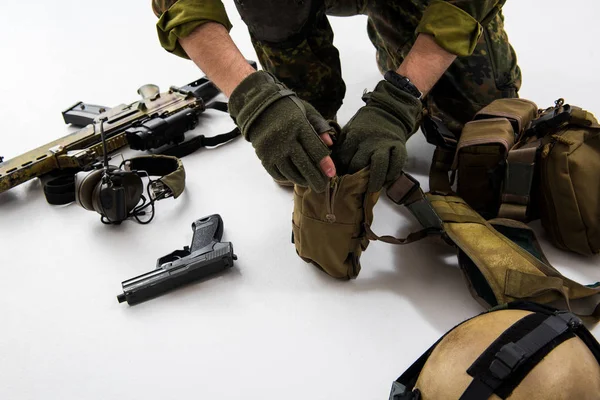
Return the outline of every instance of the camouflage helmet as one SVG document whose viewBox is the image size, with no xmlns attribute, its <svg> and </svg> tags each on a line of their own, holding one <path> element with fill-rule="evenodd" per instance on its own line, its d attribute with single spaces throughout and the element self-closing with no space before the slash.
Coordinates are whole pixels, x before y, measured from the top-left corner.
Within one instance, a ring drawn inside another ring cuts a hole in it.
<svg viewBox="0 0 600 400">
<path fill-rule="evenodd" d="M 493 399 L 527 400 L 578 399 L 600 399 L 600 345 L 577 317 L 571 313 L 528 302 L 515 302 L 489 311 L 464 322 L 447 333 L 412 365 L 404 374 L 393 383 L 389 400 L 419 400 L 442 399 L 476 400 Z"/>
</svg>

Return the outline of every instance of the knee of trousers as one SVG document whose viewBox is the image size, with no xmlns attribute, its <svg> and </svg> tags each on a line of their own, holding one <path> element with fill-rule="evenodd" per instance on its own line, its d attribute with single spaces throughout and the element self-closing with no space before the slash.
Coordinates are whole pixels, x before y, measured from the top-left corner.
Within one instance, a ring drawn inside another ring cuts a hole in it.
<svg viewBox="0 0 600 400">
<path fill-rule="evenodd" d="M 247 26 L 254 39 L 263 42 L 274 44 L 283 44 L 287 42 L 299 42 L 305 38 L 310 24 L 314 19 L 317 12 L 324 4 L 323 0 L 235 0 L 235 4 L 242 19 Z"/>
</svg>

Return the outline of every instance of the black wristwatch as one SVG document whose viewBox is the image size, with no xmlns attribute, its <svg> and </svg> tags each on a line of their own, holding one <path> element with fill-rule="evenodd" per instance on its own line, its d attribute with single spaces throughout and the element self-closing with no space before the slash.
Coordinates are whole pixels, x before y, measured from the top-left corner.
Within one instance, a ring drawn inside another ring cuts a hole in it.
<svg viewBox="0 0 600 400">
<path fill-rule="evenodd" d="M 396 87 L 412 95 L 418 99 L 421 100 L 423 96 L 422 92 L 406 77 L 399 74 L 392 70 L 388 70 L 384 75 L 384 79 L 392 84 Z"/>
</svg>

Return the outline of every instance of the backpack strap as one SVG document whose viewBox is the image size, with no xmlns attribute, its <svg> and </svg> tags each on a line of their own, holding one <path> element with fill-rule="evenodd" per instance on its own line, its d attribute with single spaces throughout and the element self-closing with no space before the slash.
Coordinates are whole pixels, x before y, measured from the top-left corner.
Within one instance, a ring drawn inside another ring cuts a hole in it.
<svg viewBox="0 0 600 400">
<path fill-rule="evenodd" d="M 377 236 L 366 225 L 367 237 L 371 240 L 378 240 L 393 244 L 407 244 L 431 236 L 438 236 L 459 249 L 459 264 L 471 288 L 472 295 L 485 304 L 493 306 L 517 300 L 534 300 L 540 303 L 547 303 L 561 299 L 565 300 L 566 306 L 570 309 L 570 300 L 589 297 L 600 294 L 600 283 L 584 286 L 564 276 L 550 264 L 544 255 L 533 231 L 526 225 L 517 221 L 502 219 L 487 221 L 476 212 L 461 197 L 437 195 L 422 192 L 417 181 L 408 175 L 404 174 L 388 188 L 388 197 L 397 204 L 405 205 L 425 229 L 414 233 L 405 238 L 397 238 L 390 236 Z M 600 304 L 591 313 L 581 315 L 590 315 L 600 319 Z"/>
<path fill-rule="evenodd" d="M 541 139 L 539 139 L 521 146 L 518 144 L 511 149 L 508 154 L 504 181 L 502 189 L 501 204 L 498 214 L 499 218 L 508 218 L 523 221 L 528 221 L 528 209 L 530 202 L 534 179 L 535 166 L 535 162 L 541 146 Z"/>
<path fill-rule="evenodd" d="M 454 175 L 449 180 L 449 173 L 452 169 L 458 140 L 454 134 L 449 130 L 439 118 L 429 115 L 425 115 L 422 120 L 421 129 L 428 143 L 432 144 L 436 146 L 433 156 L 429 174 L 429 185 L 431 191 L 444 194 L 449 194 L 453 193 L 451 186 L 454 179 Z"/>
</svg>

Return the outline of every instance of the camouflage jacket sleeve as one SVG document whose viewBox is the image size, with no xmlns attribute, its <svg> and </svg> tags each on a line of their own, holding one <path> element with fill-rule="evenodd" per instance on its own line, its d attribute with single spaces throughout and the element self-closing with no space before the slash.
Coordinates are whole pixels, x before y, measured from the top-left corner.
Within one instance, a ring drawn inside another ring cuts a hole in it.
<svg viewBox="0 0 600 400">
<path fill-rule="evenodd" d="M 226 13 L 223 3 L 219 0 L 152 0 L 152 9 L 159 19 L 156 26 L 160 43 L 164 49 L 177 55 L 184 58 L 189 58 L 179 43 L 177 39 L 188 36 L 194 29 L 203 24 L 209 22 L 216 22 L 221 24 L 231 31 L 232 26 Z"/>
<path fill-rule="evenodd" d="M 430 4 L 425 11 L 416 32 L 432 35 L 435 39 L 436 43 L 449 52 L 458 56 L 466 56 L 471 55 L 482 33 L 482 26 L 492 19 L 502 7 L 506 0 L 432 0 Z"/>
</svg>

